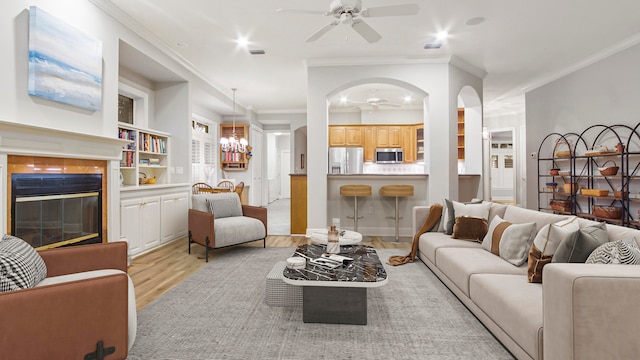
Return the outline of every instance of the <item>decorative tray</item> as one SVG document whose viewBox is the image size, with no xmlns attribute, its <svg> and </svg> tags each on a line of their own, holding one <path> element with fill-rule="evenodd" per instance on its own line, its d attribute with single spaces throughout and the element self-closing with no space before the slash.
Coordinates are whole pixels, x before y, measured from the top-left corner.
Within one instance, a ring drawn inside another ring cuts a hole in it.
<svg viewBox="0 0 640 360">
<path fill-rule="evenodd" d="M 609 190 L 595 189 L 581 189 L 581 194 L 587 196 L 608 196 Z"/>
</svg>

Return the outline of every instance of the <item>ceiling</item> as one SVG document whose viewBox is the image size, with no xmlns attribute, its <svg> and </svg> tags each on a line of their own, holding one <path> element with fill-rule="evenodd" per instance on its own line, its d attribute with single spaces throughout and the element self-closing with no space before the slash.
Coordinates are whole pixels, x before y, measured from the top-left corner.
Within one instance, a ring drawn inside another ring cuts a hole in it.
<svg viewBox="0 0 640 360">
<path fill-rule="evenodd" d="M 226 96 L 231 97 L 231 88 L 237 88 L 237 103 L 259 114 L 273 114 L 306 111 L 306 64 L 328 62 L 366 63 L 374 60 L 395 63 L 426 61 L 455 57 L 485 72 L 484 85 L 484 99 L 485 113 L 523 111 L 523 90 L 544 83 L 603 56 L 640 42 L 640 0 L 626 0 L 607 1 L 601 0 L 402 0 L 362 0 L 364 8 L 415 2 L 421 8 L 416 16 L 367 18 L 366 22 L 383 36 L 380 41 L 370 44 L 347 25 L 340 24 L 315 42 L 304 42 L 310 35 L 334 19 L 327 16 L 276 12 L 281 8 L 328 11 L 331 0 L 237 0 L 233 1 L 189 0 L 93 0 L 118 7 L 125 14 L 112 14 L 125 24 L 141 26 L 153 35 L 152 42 L 163 43 L 180 58 L 192 65 L 204 79 Z M 440 49 L 423 49 L 443 29 L 450 33 Z M 362 88 L 351 96 L 361 100 L 369 96 L 376 86 Z M 237 45 L 236 38 L 246 36 L 250 42 L 246 48 Z M 396 100 L 391 92 L 382 96 L 395 102 L 405 95 L 398 91 Z M 250 49 L 264 50 L 266 55 L 250 55 Z M 468 24 L 479 18 L 484 21 L 476 25 Z"/>
</svg>

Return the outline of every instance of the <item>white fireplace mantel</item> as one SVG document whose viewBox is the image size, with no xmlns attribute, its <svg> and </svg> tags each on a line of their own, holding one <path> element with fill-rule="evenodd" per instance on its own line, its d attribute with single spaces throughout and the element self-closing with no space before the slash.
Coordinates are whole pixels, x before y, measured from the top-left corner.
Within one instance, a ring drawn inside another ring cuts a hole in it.
<svg viewBox="0 0 640 360">
<path fill-rule="evenodd" d="M 122 147 L 130 142 L 114 137 L 107 137 L 59 130 L 8 122 L 0 120 L 0 154 L 13 155 L 26 155 L 71 158 L 103 160 L 120 160 Z"/>
<path fill-rule="evenodd" d="M 108 216 L 112 221 L 108 221 L 108 241 L 116 241 L 119 237 L 119 164 L 122 152 L 122 147 L 131 141 L 118 139 L 114 133 L 114 137 L 99 136 L 21 124 L 0 120 L 0 235 L 7 232 L 6 220 L 8 215 L 7 203 L 7 175 L 8 155 L 14 155 L 65 158 L 76 159 L 103 160 L 107 162 L 107 172 Z"/>
</svg>

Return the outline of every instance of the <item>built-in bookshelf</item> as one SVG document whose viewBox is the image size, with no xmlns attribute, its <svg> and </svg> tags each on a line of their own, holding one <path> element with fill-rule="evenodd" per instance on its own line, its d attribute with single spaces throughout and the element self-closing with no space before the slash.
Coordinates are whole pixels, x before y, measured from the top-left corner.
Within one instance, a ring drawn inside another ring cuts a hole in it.
<svg viewBox="0 0 640 360">
<path fill-rule="evenodd" d="M 165 184 L 169 182 L 169 176 L 168 172 L 169 164 L 169 155 L 168 151 L 169 147 L 170 135 L 168 134 L 148 129 L 138 128 L 129 124 L 119 123 L 118 130 L 118 138 L 130 141 L 127 145 L 123 146 L 120 164 L 121 181 L 121 185 L 126 187 L 133 186 L 151 186 L 157 184 Z"/>
</svg>

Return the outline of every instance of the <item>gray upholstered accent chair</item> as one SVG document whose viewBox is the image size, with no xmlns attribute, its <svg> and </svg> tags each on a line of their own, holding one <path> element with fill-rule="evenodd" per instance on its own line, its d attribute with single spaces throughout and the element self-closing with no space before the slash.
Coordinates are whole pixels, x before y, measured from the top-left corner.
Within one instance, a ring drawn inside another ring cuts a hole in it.
<svg viewBox="0 0 640 360">
<path fill-rule="evenodd" d="M 216 193 L 210 194 L 204 193 L 192 195 L 192 204 L 189 213 L 189 231 L 188 252 L 190 253 L 191 244 L 195 242 L 205 246 L 205 258 L 208 263 L 208 250 L 259 240 L 263 240 L 266 248 L 267 224 L 267 208 L 242 205 L 238 194 L 234 192 L 229 193 Z"/>
</svg>

